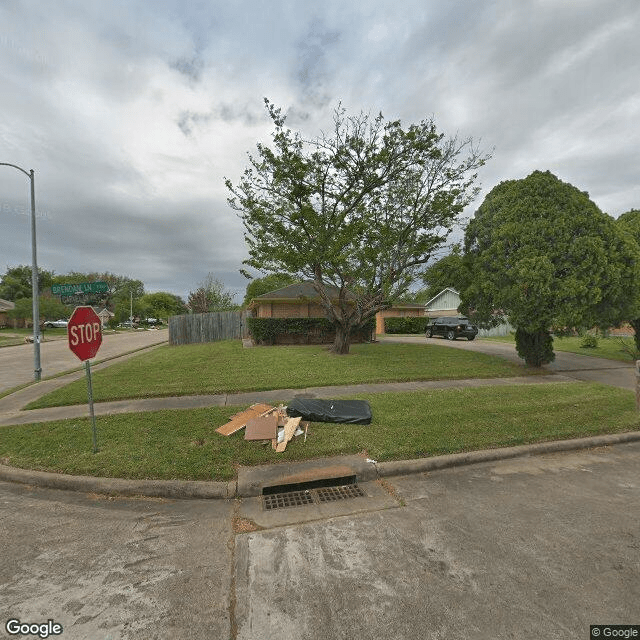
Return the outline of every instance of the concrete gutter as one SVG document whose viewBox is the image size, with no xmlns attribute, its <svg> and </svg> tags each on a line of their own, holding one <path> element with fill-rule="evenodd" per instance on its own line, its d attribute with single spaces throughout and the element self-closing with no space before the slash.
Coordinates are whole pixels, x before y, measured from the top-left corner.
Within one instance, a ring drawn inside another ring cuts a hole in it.
<svg viewBox="0 0 640 640">
<path fill-rule="evenodd" d="M 383 462 L 379 463 L 356 456 L 347 456 L 255 467 L 241 467 L 238 474 L 238 481 L 220 482 L 168 480 L 132 480 L 70 475 L 20 469 L 0 464 L 0 480 L 41 487 L 112 495 L 158 497 L 177 499 L 227 499 L 260 495 L 263 487 L 298 482 L 309 482 L 334 476 L 333 470 L 340 476 L 355 475 L 358 482 L 365 482 L 381 478 L 420 473 L 455 467 L 527 456 L 584 449 L 640 441 L 640 431 L 542 443 L 512 447 L 470 452 L 412 460 Z"/>
</svg>

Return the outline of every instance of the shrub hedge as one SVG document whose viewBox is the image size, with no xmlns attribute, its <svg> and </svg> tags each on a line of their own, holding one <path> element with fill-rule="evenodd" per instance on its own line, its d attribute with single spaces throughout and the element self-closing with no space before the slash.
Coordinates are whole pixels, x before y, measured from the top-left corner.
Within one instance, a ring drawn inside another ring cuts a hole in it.
<svg viewBox="0 0 640 640">
<path fill-rule="evenodd" d="M 250 334 L 257 344 L 275 344 L 281 336 L 298 336 L 305 339 L 299 340 L 303 342 L 324 343 L 333 341 L 335 334 L 332 324 L 325 318 L 246 318 Z M 369 339 L 372 332 L 375 328 L 375 319 L 371 318 L 362 325 L 359 329 L 354 332 L 353 337 L 357 339 Z"/>
<path fill-rule="evenodd" d="M 426 328 L 430 319 L 425 316 L 420 316 L 416 317 L 388 317 L 384 319 L 384 331 L 388 334 L 421 334 L 426 332 Z"/>
</svg>

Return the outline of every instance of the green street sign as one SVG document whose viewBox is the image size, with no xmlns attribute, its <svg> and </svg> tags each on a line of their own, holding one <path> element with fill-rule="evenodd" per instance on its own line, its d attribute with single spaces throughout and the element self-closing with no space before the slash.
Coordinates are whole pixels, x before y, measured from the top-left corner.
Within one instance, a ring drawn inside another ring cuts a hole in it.
<svg viewBox="0 0 640 640">
<path fill-rule="evenodd" d="M 99 293 L 104 293 L 108 292 L 109 287 L 106 282 L 93 282 L 89 283 L 52 285 L 51 290 L 52 295 L 70 296 L 76 294 Z"/>
</svg>

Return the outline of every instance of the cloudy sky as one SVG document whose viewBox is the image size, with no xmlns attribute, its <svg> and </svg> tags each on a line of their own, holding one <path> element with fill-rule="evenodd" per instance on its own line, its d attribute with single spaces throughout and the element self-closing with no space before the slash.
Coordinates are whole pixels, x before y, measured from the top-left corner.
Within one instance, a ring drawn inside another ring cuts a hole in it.
<svg viewBox="0 0 640 640">
<path fill-rule="evenodd" d="M 320 2 L 268 0 L 220 1 L 142 0 L 0 0 L 0 161 L 35 170 L 39 266 L 56 272 L 109 271 L 143 280 L 147 291 L 169 291 L 185 297 L 210 271 L 242 298 L 247 281 L 239 272 L 246 254 L 240 219 L 226 204 L 225 176 L 237 181 L 257 140 L 268 142 L 272 127 L 262 104 L 265 96 L 289 113 L 288 124 L 313 136 L 326 127 L 339 100 L 351 112 L 368 111 L 408 124 L 432 116 L 443 133 L 471 136 L 494 155 L 481 172 L 482 195 L 467 212 L 470 216 L 489 190 L 502 180 L 525 177 L 534 169 L 547 170 L 587 192 L 600 208 L 615 217 L 640 205 L 640 7 L 638 0 L 324 0 Z M 0 269 L 31 262 L 29 179 L 11 167 L 0 167 Z"/>
</svg>

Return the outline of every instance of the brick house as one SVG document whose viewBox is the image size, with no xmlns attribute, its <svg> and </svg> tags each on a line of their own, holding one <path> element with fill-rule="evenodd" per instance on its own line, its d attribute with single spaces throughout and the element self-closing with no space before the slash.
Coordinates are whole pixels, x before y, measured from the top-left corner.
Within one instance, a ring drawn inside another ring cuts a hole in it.
<svg viewBox="0 0 640 640">
<path fill-rule="evenodd" d="M 247 308 L 251 317 L 260 318 L 326 318 L 326 315 L 311 281 L 304 281 L 267 293 L 252 299 Z M 321 343 L 333 342 L 333 335 L 321 335 L 317 333 L 303 336 L 283 335 L 276 340 L 277 344 Z M 327 284 L 326 288 L 333 301 L 337 301 L 339 293 L 339 288 Z M 372 335 L 365 338 L 354 338 L 353 342 L 372 339 Z"/>
</svg>

